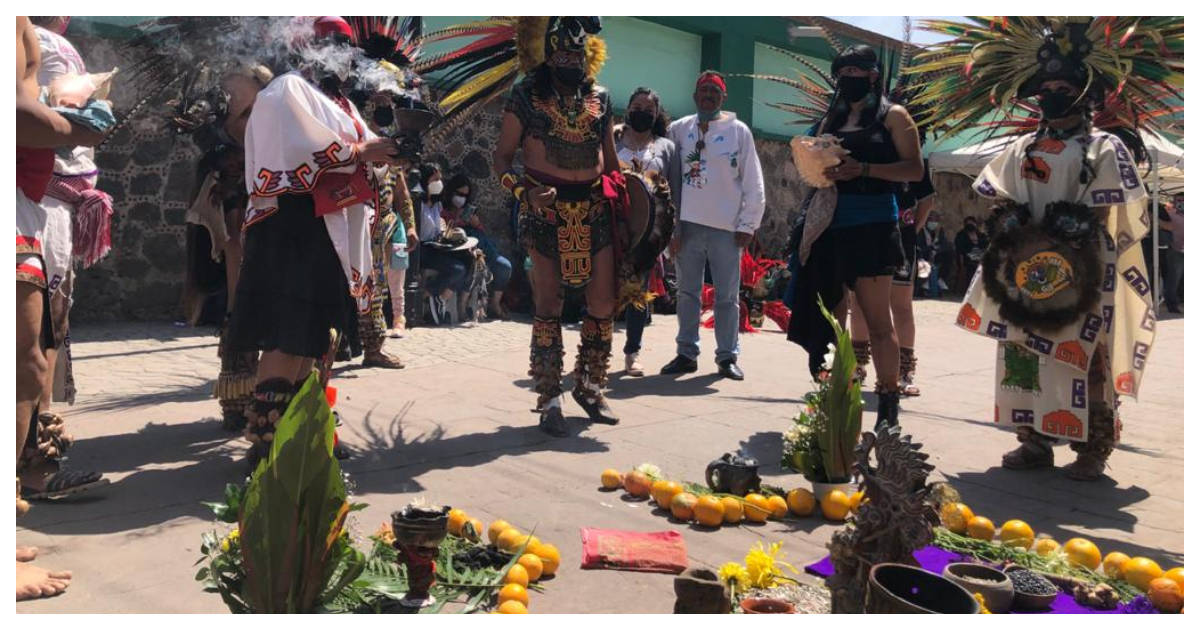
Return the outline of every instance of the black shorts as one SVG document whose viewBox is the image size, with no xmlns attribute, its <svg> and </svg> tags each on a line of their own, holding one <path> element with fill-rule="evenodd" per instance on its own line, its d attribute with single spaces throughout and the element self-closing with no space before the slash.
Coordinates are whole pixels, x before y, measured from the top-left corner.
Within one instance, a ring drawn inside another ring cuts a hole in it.
<svg viewBox="0 0 1200 630">
<path fill-rule="evenodd" d="M 852 289 L 856 279 L 866 277 L 893 276 L 904 264 L 905 258 L 900 232 L 896 223 L 875 223 L 869 224 L 828 229 L 817 241 L 826 241 L 824 248 L 833 264 L 831 271 L 846 287 Z"/>
<path fill-rule="evenodd" d="M 904 259 L 893 274 L 893 285 L 909 286 L 913 284 L 916 274 L 916 230 L 914 225 L 900 225 L 899 231 Z"/>
</svg>

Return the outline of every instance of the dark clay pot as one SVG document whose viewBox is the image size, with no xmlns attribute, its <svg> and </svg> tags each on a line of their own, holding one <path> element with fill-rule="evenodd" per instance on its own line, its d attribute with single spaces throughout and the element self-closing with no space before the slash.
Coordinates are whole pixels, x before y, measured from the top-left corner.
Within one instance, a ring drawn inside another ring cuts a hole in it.
<svg viewBox="0 0 1200 630">
<path fill-rule="evenodd" d="M 703 569 L 691 569 L 674 579 L 674 588 L 676 595 L 674 614 L 726 614 L 730 612 L 730 594 L 728 588 L 713 571 Z"/>
<path fill-rule="evenodd" d="M 888 563 L 874 565 L 870 570 L 865 612 L 873 614 L 978 614 L 980 610 L 978 602 L 963 588 L 939 575 L 909 565 Z"/>
</svg>

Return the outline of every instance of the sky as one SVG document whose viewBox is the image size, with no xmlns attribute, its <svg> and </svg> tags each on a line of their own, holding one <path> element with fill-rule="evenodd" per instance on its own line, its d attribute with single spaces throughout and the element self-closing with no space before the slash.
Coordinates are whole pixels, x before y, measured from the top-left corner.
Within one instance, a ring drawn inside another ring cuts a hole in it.
<svg viewBox="0 0 1200 630">
<path fill-rule="evenodd" d="M 903 16 L 829 16 L 830 18 L 885 35 L 903 41 Z M 913 23 L 913 44 L 929 44 L 944 40 L 948 38 L 940 34 L 923 31 L 918 27 L 921 19 L 961 19 L 962 16 L 909 16 Z"/>
</svg>

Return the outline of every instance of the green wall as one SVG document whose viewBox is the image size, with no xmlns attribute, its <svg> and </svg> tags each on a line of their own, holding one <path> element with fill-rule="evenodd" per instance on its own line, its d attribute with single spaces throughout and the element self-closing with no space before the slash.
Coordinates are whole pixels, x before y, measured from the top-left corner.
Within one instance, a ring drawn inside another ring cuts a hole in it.
<svg viewBox="0 0 1200 630">
<path fill-rule="evenodd" d="M 692 94 L 696 76 L 701 69 L 702 39 L 700 35 L 629 17 L 605 17 L 601 35 L 607 44 L 608 59 L 598 79 L 600 83 L 610 90 L 616 110 L 623 112 L 634 89 L 640 86 L 650 87 L 659 93 L 661 101 L 674 119 L 694 112 Z"/>
</svg>

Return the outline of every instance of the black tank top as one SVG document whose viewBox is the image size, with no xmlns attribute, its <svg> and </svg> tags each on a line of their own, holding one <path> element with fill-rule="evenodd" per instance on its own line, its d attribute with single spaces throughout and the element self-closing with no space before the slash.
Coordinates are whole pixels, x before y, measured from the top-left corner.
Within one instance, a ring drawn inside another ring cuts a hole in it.
<svg viewBox="0 0 1200 630">
<path fill-rule="evenodd" d="M 842 147 L 850 151 L 850 156 L 859 162 L 875 164 L 885 164 L 897 162 L 900 158 L 889 131 L 884 124 L 885 115 L 892 105 L 885 102 L 880 108 L 880 113 L 869 125 L 861 129 L 852 131 L 833 130 L 831 134 L 842 139 Z M 872 194 L 894 194 L 900 190 L 898 183 L 871 177 L 860 177 L 852 180 L 836 182 L 839 194 L 867 195 Z"/>
</svg>

